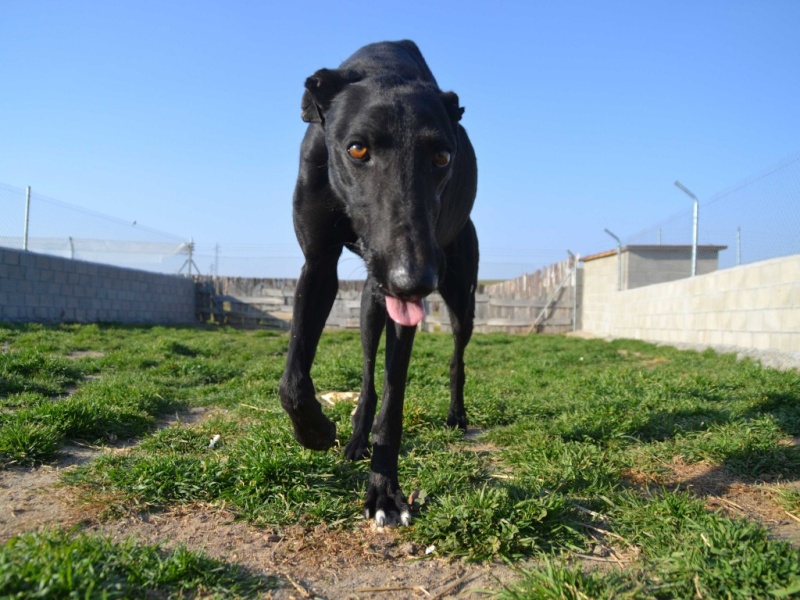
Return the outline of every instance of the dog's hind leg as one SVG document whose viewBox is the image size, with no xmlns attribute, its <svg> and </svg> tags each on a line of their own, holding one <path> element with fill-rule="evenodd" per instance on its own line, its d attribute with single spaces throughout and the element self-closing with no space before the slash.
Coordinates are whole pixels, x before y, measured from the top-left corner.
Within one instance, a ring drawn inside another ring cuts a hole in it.
<svg viewBox="0 0 800 600">
<path fill-rule="evenodd" d="M 447 268 L 444 279 L 439 289 L 448 309 L 454 341 L 454 350 L 450 364 L 450 381 L 451 401 L 446 422 L 449 427 L 467 430 L 467 419 L 464 401 L 465 372 L 464 365 L 464 352 L 473 332 L 478 268 L 478 245 L 477 236 L 473 225 L 470 220 L 452 245 L 445 249 Z"/>
<path fill-rule="evenodd" d="M 322 450 L 330 448 L 335 443 L 336 427 L 322 412 L 321 407 L 315 396 L 314 386 L 310 374 L 311 368 L 322 331 L 338 290 L 337 265 L 339 254 L 333 252 L 323 258 L 306 260 L 296 286 L 287 361 L 279 390 L 282 405 L 292 420 L 295 437 L 300 444 L 309 449 Z"/>
<path fill-rule="evenodd" d="M 357 407 L 352 419 L 353 431 L 351 438 L 345 448 L 344 453 L 349 460 L 358 460 L 364 458 L 368 455 L 369 434 L 372 428 L 377 402 L 374 377 L 375 367 L 375 361 L 382 331 L 386 321 L 386 311 L 385 306 L 381 300 L 376 281 L 372 277 L 368 277 L 361 298 L 361 312 L 360 317 L 361 337 L 363 356 L 363 371 L 361 391 Z"/>
<path fill-rule="evenodd" d="M 400 326 L 387 318 L 386 361 L 382 405 L 373 429 L 373 443 L 370 478 L 365 501 L 365 517 L 374 516 L 377 525 L 382 526 L 388 524 L 391 515 L 397 515 L 403 525 L 408 525 L 411 519 L 409 506 L 399 485 L 398 476 L 398 461 L 402 432 L 403 409 L 407 372 L 416 328 Z"/>
</svg>

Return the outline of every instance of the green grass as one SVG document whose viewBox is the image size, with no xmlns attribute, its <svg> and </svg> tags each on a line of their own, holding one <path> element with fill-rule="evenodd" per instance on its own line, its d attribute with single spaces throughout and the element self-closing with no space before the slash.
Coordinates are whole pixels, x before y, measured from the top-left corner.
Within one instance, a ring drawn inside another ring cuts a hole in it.
<svg viewBox="0 0 800 600">
<path fill-rule="evenodd" d="M 615 531 L 642 552 L 639 561 L 621 570 L 589 572 L 565 561 L 546 560 L 542 568 L 527 572 L 521 581 L 510 586 L 499 596 L 506 600 L 613 598 L 771 598 L 796 597 L 800 592 L 800 563 L 797 550 L 786 543 L 772 540 L 764 528 L 755 523 L 725 518 L 705 510 L 702 503 L 685 493 L 672 494 L 665 491 L 649 497 L 631 493 L 622 494 L 610 512 Z"/>
<path fill-rule="evenodd" d="M 643 488 L 634 481 L 662 481 L 672 461 L 711 463 L 736 482 L 774 484 L 775 505 L 796 515 L 800 504 L 791 483 L 800 480 L 800 449 L 792 440 L 800 435 L 800 374 L 766 369 L 753 362 L 711 352 L 690 352 L 633 341 L 610 342 L 542 336 L 476 335 L 467 352 L 467 407 L 471 426 L 484 431 L 475 441 L 442 427 L 448 408 L 449 336 L 419 334 L 409 374 L 399 475 L 404 491 L 423 490 L 413 525 L 401 534 L 441 555 L 471 559 L 535 557 L 541 565 L 503 593 L 509 598 L 740 597 L 787 597 L 798 593 L 798 549 L 771 538 L 763 525 L 706 511 L 701 500 L 666 488 Z M 288 345 L 285 333 L 190 328 L 26 325 L 0 328 L 0 465 L 8 467 L 54 461 L 65 442 L 108 443 L 126 439 L 138 442 L 125 452 L 109 453 L 67 474 L 67 481 L 95 505 L 106 506 L 109 519 L 130 511 L 159 511 L 178 504 L 217 502 L 257 526 L 278 530 L 296 524 L 350 528 L 359 523 L 369 464 L 346 462 L 339 451 L 314 453 L 297 446 L 276 395 Z M 323 335 L 313 373 L 318 390 L 358 390 L 361 372 L 360 341 L 355 331 Z M 632 558 L 621 568 L 592 571 L 575 561 L 600 539 Z M 340 448 L 350 436 L 350 403 L 326 409 L 337 424 Z M 192 407 L 205 407 L 204 418 L 194 424 L 162 421 Z M 222 438 L 213 449 L 208 442 L 215 433 Z"/>
<path fill-rule="evenodd" d="M 252 576 L 237 568 L 190 551 L 181 546 L 167 553 L 154 546 L 137 544 L 131 540 L 117 543 L 102 537 L 94 537 L 55 530 L 16 537 L 0 548 L 0 596 L 4 598 L 165 598 L 199 597 L 206 598 L 247 598 L 263 594 L 275 586 L 275 579 Z"/>
<path fill-rule="evenodd" d="M 645 498 L 630 493 L 623 496 L 614 511 L 616 530 L 631 543 L 642 549 L 646 575 L 672 597 L 689 597 L 696 593 L 700 596 L 716 598 L 731 597 L 746 598 L 767 597 L 794 586 L 800 581 L 800 563 L 797 551 L 788 544 L 772 540 L 764 528 L 752 522 L 724 518 L 705 510 L 702 503 L 685 493 L 664 493 Z"/>
</svg>

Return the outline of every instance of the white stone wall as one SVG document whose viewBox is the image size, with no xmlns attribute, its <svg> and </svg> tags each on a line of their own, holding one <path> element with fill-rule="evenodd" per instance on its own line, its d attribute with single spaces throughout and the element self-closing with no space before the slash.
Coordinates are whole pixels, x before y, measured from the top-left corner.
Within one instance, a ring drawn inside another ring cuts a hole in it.
<svg viewBox="0 0 800 600">
<path fill-rule="evenodd" d="M 673 343 L 724 345 L 789 352 L 800 352 L 800 255 L 778 258 L 678 280 L 624 291 L 616 291 L 616 255 L 585 262 L 584 267 L 583 330 L 595 334 Z"/>
</svg>

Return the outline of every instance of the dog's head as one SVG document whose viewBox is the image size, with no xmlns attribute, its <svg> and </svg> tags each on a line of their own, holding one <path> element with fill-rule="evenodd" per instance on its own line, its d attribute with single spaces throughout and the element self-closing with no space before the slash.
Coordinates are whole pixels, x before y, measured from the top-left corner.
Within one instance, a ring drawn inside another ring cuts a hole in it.
<svg viewBox="0 0 800 600">
<path fill-rule="evenodd" d="M 423 317 L 421 299 L 436 289 L 443 269 L 443 255 L 437 235 L 443 191 L 453 174 L 458 152 L 458 123 L 463 112 L 456 93 L 439 91 L 435 85 L 388 76 L 360 79 L 348 71 L 322 69 L 307 79 L 302 105 L 303 120 L 323 126 L 328 153 L 329 181 L 336 195 L 344 203 L 368 269 L 386 295 L 387 308 L 393 320 L 404 325 L 415 325 Z"/>
</svg>

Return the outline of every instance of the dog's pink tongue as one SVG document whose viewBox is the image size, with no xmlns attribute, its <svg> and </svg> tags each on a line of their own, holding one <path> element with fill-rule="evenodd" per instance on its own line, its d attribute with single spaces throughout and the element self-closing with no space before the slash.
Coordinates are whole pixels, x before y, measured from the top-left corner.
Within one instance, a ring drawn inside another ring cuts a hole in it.
<svg viewBox="0 0 800 600">
<path fill-rule="evenodd" d="M 424 318 L 424 309 L 421 300 L 405 301 L 399 299 L 391 296 L 386 296 L 386 307 L 390 317 L 397 323 L 403 326 L 415 326 Z"/>
</svg>

